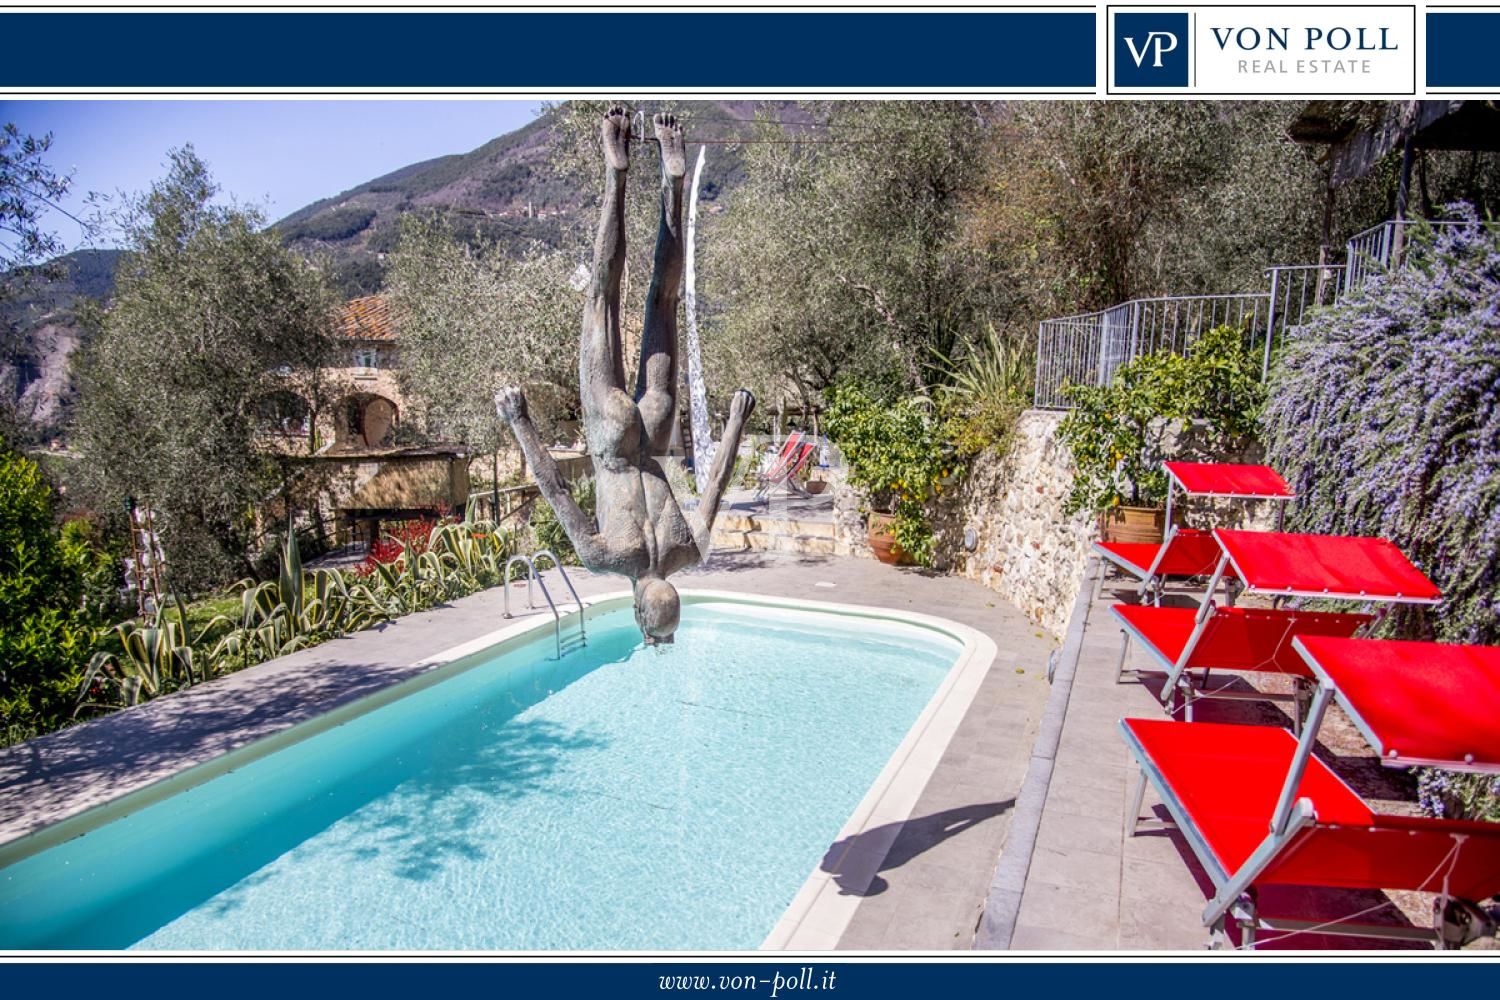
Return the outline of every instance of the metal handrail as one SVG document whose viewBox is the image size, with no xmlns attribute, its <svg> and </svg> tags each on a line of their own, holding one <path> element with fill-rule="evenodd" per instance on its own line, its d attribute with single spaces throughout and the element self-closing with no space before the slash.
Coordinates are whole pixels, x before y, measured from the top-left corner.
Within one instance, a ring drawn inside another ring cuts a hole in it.
<svg viewBox="0 0 1500 1000">
<path fill-rule="evenodd" d="M 535 609 L 532 587 L 533 581 L 540 588 L 548 608 L 554 616 L 554 634 L 557 659 L 561 659 L 563 655 L 561 635 L 561 615 L 543 578 L 537 568 L 536 561 L 545 556 L 553 561 L 579 610 L 579 639 L 582 644 L 586 644 L 585 618 L 585 607 L 557 556 L 549 550 L 542 550 L 530 556 L 517 554 L 507 560 L 503 573 L 503 617 L 508 619 L 513 617 L 509 607 L 509 573 L 511 566 L 518 562 L 527 566 L 527 609 Z"/>
<path fill-rule="evenodd" d="M 527 566 L 529 571 L 527 578 L 527 607 L 529 611 L 534 609 L 532 582 L 537 579 L 537 572 L 532 559 L 524 555 L 518 554 L 509 558 L 506 563 L 502 575 L 503 597 L 504 606 L 503 617 L 509 619 L 513 617 L 509 607 L 509 587 L 510 579 L 509 572 L 512 565 L 519 562 Z"/>
<path fill-rule="evenodd" d="M 586 629 L 585 625 L 586 609 L 563 565 L 555 554 L 550 550 L 543 549 L 532 555 L 532 565 L 535 572 L 535 564 L 544 556 L 552 560 L 555 567 L 558 571 L 579 611 L 579 638 L 586 643 Z M 543 587 L 545 594 L 545 585 L 542 581 L 538 571 L 538 581 Z"/>
</svg>

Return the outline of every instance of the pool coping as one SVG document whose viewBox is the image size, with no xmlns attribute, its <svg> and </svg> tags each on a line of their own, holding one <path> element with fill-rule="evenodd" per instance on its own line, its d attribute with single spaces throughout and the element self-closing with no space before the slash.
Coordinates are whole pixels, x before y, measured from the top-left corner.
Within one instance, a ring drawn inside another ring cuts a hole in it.
<svg viewBox="0 0 1500 1000">
<path fill-rule="evenodd" d="M 995 642 L 976 629 L 951 620 L 912 611 L 711 589 L 682 589 L 683 603 L 724 603 L 832 614 L 844 617 L 882 620 L 936 631 L 962 644 L 951 668 L 842 828 L 821 863 L 809 875 L 761 945 L 760 950 L 832 950 L 852 919 L 862 897 L 844 887 L 868 885 L 911 814 L 997 655 Z M 541 637 L 554 620 L 545 616 L 519 620 L 411 662 L 412 673 L 376 690 L 137 787 L 129 788 L 0 844 L 1 869 L 266 756 L 388 705 L 478 665 L 478 655 L 505 652 Z M 581 600 L 585 611 L 610 611 L 632 602 L 632 591 L 619 589 Z M 570 611 L 559 618 L 564 627 L 579 611 Z"/>
</svg>

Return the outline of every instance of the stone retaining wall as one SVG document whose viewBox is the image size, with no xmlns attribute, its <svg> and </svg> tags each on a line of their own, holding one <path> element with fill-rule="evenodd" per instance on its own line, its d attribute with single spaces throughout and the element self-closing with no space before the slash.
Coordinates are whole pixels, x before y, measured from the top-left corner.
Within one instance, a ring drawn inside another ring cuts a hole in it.
<svg viewBox="0 0 1500 1000">
<path fill-rule="evenodd" d="M 1018 419 L 1010 451 L 1002 456 L 980 455 L 970 467 L 958 503 L 938 516 L 938 564 L 954 573 L 982 583 L 1018 607 L 1030 619 L 1059 637 L 1066 630 L 1068 615 L 1083 580 L 1089 547 L 1095 536 L 1094 520 L 1085 514 L 1065 518 L 1061 508 L 1072 483 L 1072 455 L 1056 441 L 1055 430 L 1063 415 L 1055 411 L 1027 410 Z M 967 528 L 977 536 L 972 552 L 963 543 Z"/>
<path fill-rule="evenodd" d="M 1064 412 L 1027 409 L 1018 419 L 1010 450 L 1002 455 L 986 452 L 972 461 L 958 495 L 931 512 L 936 538 L 934 568 L 980 582 L 1020 609 L 1032 621 L 1061 638 L 1085 572 L 1090 546 L 1097 537 L 1096 519 L 1086 512 L 1067 517 L 1062 510 L 1074 476 L 1071 453 L 1057 441 L 1056 430 Z M 1269 529 L 1275 527 L 1275 503 L 1248 504 L 1220 501 L 1190 503 L 1185 512 L 1188 523 Z M 1262 462 L 1261 448 L 1253 445 L 1232 454 L 1216 452 L 1199 428 L 1169 429 L 1162 439 L 1167 454 L 1186 461 Z M 838 554 L 871 556 L 865 537 L 861 497 L 839 481 L 835 494 L 834 515 Z M 977 542 L 971 551 L 963 544 L 967 529 L 972 529 Z"/>
</svg>

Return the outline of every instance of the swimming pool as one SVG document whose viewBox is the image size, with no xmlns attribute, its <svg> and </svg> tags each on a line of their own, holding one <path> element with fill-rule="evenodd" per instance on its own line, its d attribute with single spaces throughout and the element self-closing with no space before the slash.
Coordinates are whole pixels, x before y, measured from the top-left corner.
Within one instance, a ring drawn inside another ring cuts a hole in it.
<svg viewBox="0 0 1500 1000">
<path fill-rule="evenodd" d="M 402 696 L 261 757 L 250 752 L 234 769 L 0 869 L 0 948 L 281 949 L 742 949 L 761 944 L 890 763 L 950 678 L 966 646 L 953 632 L 865 615 L 819 612 L 685 595 L 683 625 L 672 647 L 644 649 L 625 600 L 590 611 L 588 648 L 554 662 L 550 627 L 457 661 Z"/>
</svg>

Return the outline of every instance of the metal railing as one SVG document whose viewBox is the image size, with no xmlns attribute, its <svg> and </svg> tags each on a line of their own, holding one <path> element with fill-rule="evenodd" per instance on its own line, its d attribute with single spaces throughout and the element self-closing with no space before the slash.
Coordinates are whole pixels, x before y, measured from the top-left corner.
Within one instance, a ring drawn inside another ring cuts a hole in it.
<svg viewBox="0 0 1500 1000">
<path fill-rule="evenodd" d="M 1411 220 L 1391 220 L 1357 234 L 1347 241 L 1345 263 L 1274 265 L 1263 272 L 1270 285 L 1267 291 L 1219 295 L 1173 296 L 1135 300 L 1097 312 L 1045 320 L 1039 326 L 1034 405 L 1040 408 L 1068 409 L 1072 405 L 1065 391 L 1069 385 L 1107 386 L 1119 365 L 1153 352 L 1184 353 L 1205 330 L 1225 323 L 1243 329 L 1250 345 L 1261 353 L 1263 379 L 1268 373 L 1274 346 L 1290 330 L 1300 326 L 1312 310 L 1334 304 L 1373 276 L 1404 265 L 1417 230 L 1468 224 L 1461 220 Z"/>
<path fill-rule="evenodd" d="M 540 588 L 547 605 L 554 618 L 554 634 L 556 649 L 556 659 L 562 659 L 565 654 L 586 646 L 586 609 L 563 566 L 551 550 L 541 550 L 531 556 L 520 554 L 513 555 L 506 562 L 502 576 L 503 600 L 503 617 L 509 619 L 513 617 L 509 605 L 510 568 L 518 562 L 526 566 L 527 608 L 534 610 L 532 586 L 533 582 Z M 565 644 L 561 628 L 561 615 L 543 579 L 537 569 L 535 562 L 544 556 L 551 559 L 578 608 L 578 631 L 576 637 L 570 637 Z"/>
<path fill-rule="evenodd" d="M 1038 408 L 1067 408 L 1071 406 L 1064 389 L 1070 385 L 1109 385 L 1117 368 L 1138 357 L 1161 352 L 1184 353 L 1205 332 L 1224 324 L 1245 330 L 1253 344 L 1271 333 L 1273 296 L 1268 292 L 1218 295 L 1170 296 L 1133 300 L 1098 312 L 1042 321 L 1039 326 L 1034 402 Z"/>
<path fill-rule="evenodd" d="M 477 517 L 499 523 L 515 515 L 525 508 L 532 499 L 539 495 L 539 489 L 533 482 L 520 485 L 475 491 L 469 495 L 467 502 Z"/>
<path fill-rule="evenodd" d="M 1411 245 L 1413 232 L 1470 224 L 1463 220 L 1400 219 L 1386 221 L 1351 237 L 1346 244 L 1346 275 L 1340 297 L 1358 288 L 1370 277 L 1401 266 L 1405 263 L 1406 248 Z"/>
</svg>

